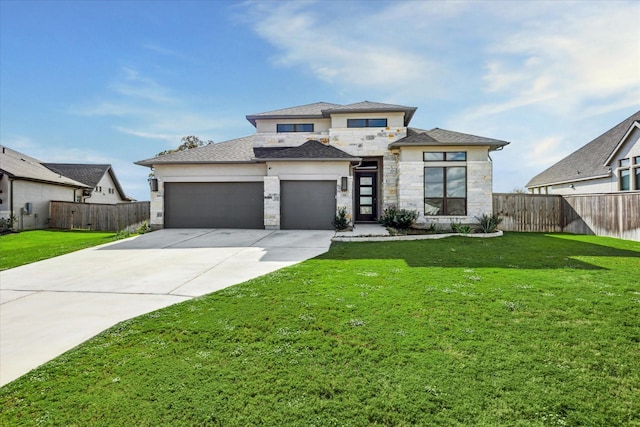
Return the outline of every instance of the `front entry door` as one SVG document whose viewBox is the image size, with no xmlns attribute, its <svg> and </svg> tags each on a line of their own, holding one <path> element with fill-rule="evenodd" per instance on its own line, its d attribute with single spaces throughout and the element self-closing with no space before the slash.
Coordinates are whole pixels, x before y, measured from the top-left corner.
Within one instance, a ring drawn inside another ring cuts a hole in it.
<svg viewBox="0 0 640 427">
<path fill-rule="evenodd" d="M 370 221 L 376 221 L 377 217 L 377 172 L 356 172 L 356 221 L 361 221 L 365 222 Z"/>
</svg>

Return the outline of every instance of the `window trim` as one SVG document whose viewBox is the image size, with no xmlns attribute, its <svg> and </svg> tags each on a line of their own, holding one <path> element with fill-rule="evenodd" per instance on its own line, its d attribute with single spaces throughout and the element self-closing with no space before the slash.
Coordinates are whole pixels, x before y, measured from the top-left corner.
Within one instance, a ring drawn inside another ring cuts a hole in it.
<svg viewBox="0 0 640 427">
<path fill-rule="evenodd" d="M 347 128 L 384 128 L 388 127 L 388 118 L 347 118 Z M 374 125 L 376 126 L 370 124 L 369 121 L 384 121 L 384 126 Z M 364 121 L 364 126 L 360 126 L 352 125 L 356 121 Z"/>
<path fill-rule="evenodd" d="M 468 215 L 468 170 L 467 166 L 458 165 L 452 166 L 424 166 L 423 178 L 423 195 L 424 197 L 423 202 L 426 206 L 427 199 L 438 199 L 442 200 L 442 207 L 441 209 L 443 213 L 439 214 L 428 214 L 424 208 L 424 216 L 440 217 L 449 216 L 459 217 Z M 447 169 L 451 169 L 453 168 L 460 168 L 464 170 L 464 180 L 465 185 L 464 192 L 464 197 L 447 197 Z M 426 183 L 424 182 L 424 178 L 426 175 L 426 169 L 442 169 L 442 182 L 443 188 L 442 193 L 442 197 L 428 197 L 427 192 Z M 451 214 L 447 213 L 448 209 L 448 201 L 456 200 L 457 201 L 462 200 L 464 204 L 464 214 Z"/>
<path fill-rule="evenodd" d="M 616 171 L 617 179 L 618 191 L 624 192 L 627 191 L 635 191 L 640 190 L 640 155 L 629 158 L 618 159 L 618 167 Z M 623 186 L 623 179 L 626 178 L 626 186 Z M 626 175 L 623 178 L 623 173 Z"/>
<path fill-rule="evenodd" d="M 279 133 L 288 133 L 309 132 L 314 132 L 314 124 L 312 123 L 279 123 L 277 124 L 276 125 L 276 132 Z M 289 126 L 293 127 L 293 130 L 280 130 L 281 126 Z M 311 130 L 307 130 L 302 128 L 306 126 L 310 126 Z"/>
<path fill-rule="evenodd" d="M 434 162 L 467 162 L 467 151 L 423 151 L 423 161 L 431 163 Z M 441 154 L 443 158 L 439 159 L 428 159 L 425 157 L 429 154 Z M 458 154 L 462 154 L 464 157 L 464 159 L 452 159 L 448 158 L 450 154 L 453 155 Z"/>
</svg>

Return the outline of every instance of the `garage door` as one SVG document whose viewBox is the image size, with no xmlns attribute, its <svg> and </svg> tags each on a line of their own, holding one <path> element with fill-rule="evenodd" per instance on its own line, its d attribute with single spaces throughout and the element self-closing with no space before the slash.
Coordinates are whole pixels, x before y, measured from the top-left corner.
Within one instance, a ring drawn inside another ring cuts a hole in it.
<svg viewBox="0 0 640 427">
<path fill-rule="evenodd" d="M 332 221 L 334 220 L 336 212 L 336 181 L 281 181 L 281 229 L 333 229 Z"/>
<path fill-rule="evenodd" d="M 240 228 L 263 229 L 264 225 L 263 217 L 264 213 L 263 182 L 235 182 L 213 183 L 197 182 L 199 183 L 165 183 L 165 191 L 164 198 L 165 212 L 164 227 L 169 228 Z"/>
</svg>

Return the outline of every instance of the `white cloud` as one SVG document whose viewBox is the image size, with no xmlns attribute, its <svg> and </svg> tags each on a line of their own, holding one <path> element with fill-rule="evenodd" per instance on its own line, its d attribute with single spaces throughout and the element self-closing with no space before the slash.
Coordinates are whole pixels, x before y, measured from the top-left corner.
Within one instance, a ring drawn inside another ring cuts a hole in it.
<svg viewBox="0 0 640 427">
<path fill-rule="evenodd" d="M 577 9 L 574 4 L 559 3 L 557 8 L 547 9 L 545 19 L 530 20 L 526 15 L 521 16 L 519 29 L 506 37 L 491 41 L 487 47 L 486 73 L 483 77 L 486 91 L 504 96 L 505 100 L 478 106 L 475 113 L 481 115 L 493 114 L 524 105 L 534 104 L 564 114 L 576 113 L 592 102 L 606 103 L 611 102 L 623 107 L 637 105 L 640 98 L 640 33 L 638 29 L 638 3 L 612 2 L 606 3 L 582 3 Z"/>
<path fill-rule="evenodd" d="M 178 143 L 183 135 L 194 135 L 209 139 L 214 131 L 227 125 L 228 121 L 219 113 L 200 108 L 185 95 L 178 95 L 174 91 L 136 69 L 129 67 L 123 67 L 114 81 L 107 85 L 104 93 L 100 95 L 101 100 L 72 106 L 68 111 L 73 114 L 86 116 L 111 118 L 112 128 L 122 133 L 148 139 L 162 140 L 169 143 L 169 147 Z"/>
</svg>

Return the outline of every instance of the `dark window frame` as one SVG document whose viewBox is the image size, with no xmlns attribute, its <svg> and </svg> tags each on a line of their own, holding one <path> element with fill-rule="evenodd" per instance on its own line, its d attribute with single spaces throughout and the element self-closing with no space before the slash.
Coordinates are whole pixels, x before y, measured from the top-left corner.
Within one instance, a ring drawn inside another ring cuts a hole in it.
<svg viewBox="0 0 640 427">
<path fill-rule="evenodd" d="M 384 128 L 388 127 L 388 118 L 379 118 L 357 119 L 353 118 L 351 119 L 347 119 L 347 128 L 367 128 L 371 127 Z M 373 124 L 377 122 L 383 122 L 383 125 Z"/>
<path fill-rule="evenodd" d="M 424 166 L 424 175 L 426 178 L 426 169 L 442 169 L 442 197 L 429 197 L 427 193 L 427 186 L 423 179 L 424 188 L 423 192 L 424 196 L 424 204 L 426 205 L 428 200 L 440 201 L 441 207 L 440 209 L 442 213 L 431 214 L 427 212 L 426 207 L 424 210 L 424 216 L 467 216 L 468 208 L 468 181 L 467 166 Z M 447 169 L 459 168 L 464 170 L 464 197 L 451 197 L 447 196 Z M 455 214 L 450 213 L 450 202 L 459 202 L 459 200 L 463 202 L 464 209 L 462 214 L 454 213 Z"/>
<path fill-rule="evenodd" d="M 276 126 L 276 132 L 279 133 L 307 132 L 314 132 L 314 123 L 278 123 Z M 289 130 L 281 129 L 285 127 L 290 127 Z"/>
<path fill-rule="evenodd" d="M 467 151 L 424 151 L 423 154 L 423 161 L 426 162 L 467 162 Z M 441 155 L 441 159 L 427 159 L 427 155 Z M 458 159 L 448 158 L 456 155 L 463 155 L 464 159 Z"/>
</svg>

